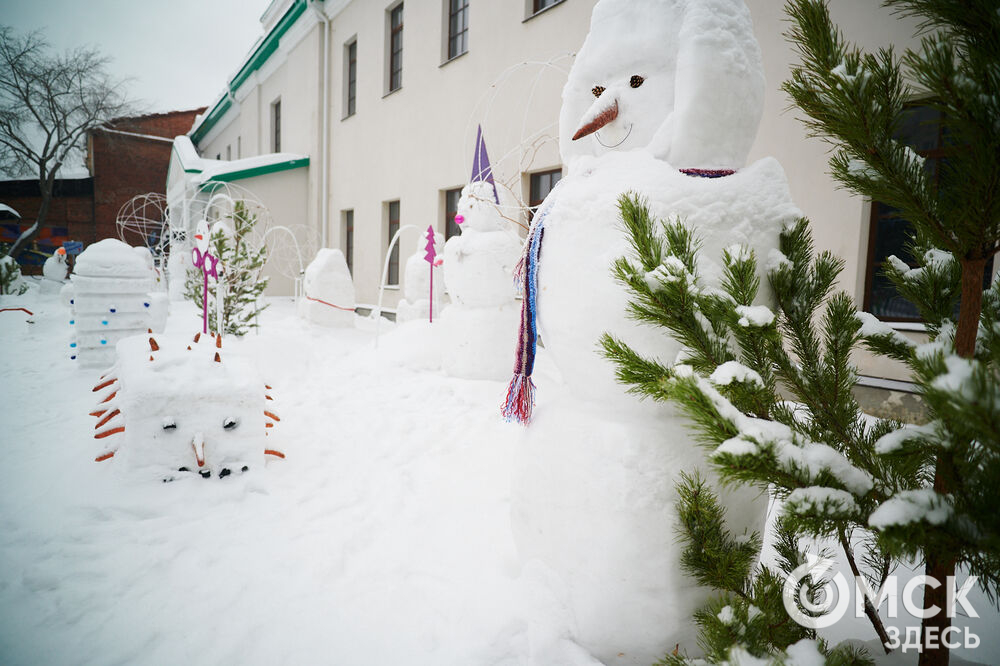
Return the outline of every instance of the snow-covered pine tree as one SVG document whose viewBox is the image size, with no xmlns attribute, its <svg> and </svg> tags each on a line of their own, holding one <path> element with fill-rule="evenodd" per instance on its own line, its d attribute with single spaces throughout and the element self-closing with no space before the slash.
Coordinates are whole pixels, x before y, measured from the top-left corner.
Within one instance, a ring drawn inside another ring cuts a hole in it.
<svg viewBox="0 0 1000 666">
<path fill-rule="evenodd" d="M 691 418 L 699 440 L 710 449 L 710 459 L 724 481 L 752 484 L 784 500 L 782 524 L 798 536 L 834 538 L 855 576 L 862 576 L 872 590 L 879 590 L 896 564 L 868 529 L 868 517 L 895 492 L 918 489 L 915 463 L 908 459 L 883 459 L 873 453 L 876 441 L 899 427 L 898 423 L 866 418 L 851 391 L 858 375 L 849 357 L 859 342 L 861 326 L 852 300 L 845 293 L 831 293 L 844 262 L 827 252 L 815 255 L 806 220 L 801 220 L 779 238 L 780 257 L 767 276 L 775 294 L 777 313 L 755 303 L 760 285 L 755 255 L 737 246 L 724 252 L 722 288 L 706 287 L 697 270 L 697 239 L 680 221 L 662 223 L 653 219 L 645 203 L 631 194 L 620 199 L 621 218 L 629 234 L 634 257 L 620 259 L 615 266 L 616 275 L 632 292 L 631 313 L 636 319 L 664 327 L 686 347 L 686 359 L 671 368 L 638 355 L 624 343 L 606 335 L 603 342 L 606 353 L 618 366 L 618 378 L 638 394 L 676 402 Z M 865 603 L 865 613 L 884 646 L 891 643 L 873 603 Z"/>
<path fill-rule="evenodd" d="M 808 117 L 809 130 L 837 148 L 831 161 L 833 175 L 848 188 L 897 208 L 913 223 L 916 270 L 896 259 L 885 272 L 903 295 L 915 303 L 927 324 L 929 343 L 917 347 L 869 315 L 857 314 L 849 296 L 830 292 L 843 263 L 825 252 L 815 257 L 805 221 L 781 236 L 783 259 L 767 275 L 777 297 L 778 312 L 750 306 L 756 293 L 755 258 L 739 251 L 726 257 L 727 272 L 723 290 L 705 289 L 696 275 L 693 236 L 679 223 L 665 224 L 662 236 L 639 200 L 623 199 L 622 216 L 632 238 L 635 259 L 619 261 L 615 271 L 634 293 L 633 315 L 665 327 L 689 347 L 689 359 L 672 369 L 640 357 L 618 340 L 605 338 L 606 353 L 619 364 L 619 377 L 639 393 L 676 401 L 691 416 L 723 479 L 771 486 L 784 502 L 789 527 L 799 534 L 830 535 L 839 541 L 853 570 L 865 574 L 874 590 L 890 571 L 894 557 L 923 557 L 927 574 L 942 582 L 939 587 L 925 586 L 924 607 L 947 608 L 947 579 L 959 566 L 975 577 L 994 602 L 1000 592 L 1000 529 L 994 515 L 1000 500 L 1000 286 L 983 291 L 984 272 L 1000 244 L 1000 20 L 993 0 L 887 0 L 884 4 L 923 20 L 922 49 L 905 53 L 901 62 L 890 49 L 869 56 L 848 45 L 830 20 L 825 1 L 791 0 L 791 38 L 803 59 L 785 88 Z M 872 350 L 908 363 L 928 410 L 930 424 L 917 428 L 863 417 L 849 392 L 857 375 L 848 356 L 861 339 Z M 949 141 L 938 180 L 931 179 L 918 156 L 893 138 L 907 99 L 922 91 L 942 114 Z M 940 639 L 952 620 L 942 611 L 925 620 L 921 665 L 948 664 L 948 651 Z M 866 602 L 866 612 L 885 643 L 876 610 Z M 852 557 L 852 535 L 862 537 L 861 558 Z M 777 387 L 782 386 L 796 406 L 780 401 Z"/>
<path fill-rule="evenodd" d="M 1000 20 L 996 0 L 886 0 L 883 4 L 920 21 L 921 48 L 906 51 L 901 60 L 890 50 L 868 55 L 847 43 L 830 18 L 825 1 L 793 0 L 788 7 L 793 26 L 788 36 L 802 58 L 784 87 L 805 116 L 810 131 L 836 148 L 830 163 L 834 178 L 850 190 L 898 208 L 915 229 L 914 254 L 924 266 L 914 271 L 897 259 L 886 272 L 901 293 L 916 304 L 926 322 L 931 344 L 915 348 L 869 318 L 863 333 L 870 348 L 908 363 L 928 407 L 932 425 L 883 440 L 878 452 L 907 460 L 923 474 L 920 489 L 896 491 L 871 520 L 890 552 L 925 558 L 926 574 L 943 583 L 940 587 L 925 586 L 924 607 L 946 608 L 946 580 L 960 565 L 978 578 L 994 599 L 1000 588 L 1000 525 L 994 516 L 1000 493 L 1000 405 L 997 401 L 1000 348 L 996 329 L 1000 291 L 983 289 L 985 274 L 1000 246 Z M 919 96 L 939 112 L 947 140 L 936 180 L 913 151 L 893 138 L 906 100 Z M 943 611 L 924 621 L 925 637 L 941 636 L 951 620 Z M 923 651 L 920 666 L 948 664 L 948 648 L 940 647 Z"/>
<path fill-rule="evenodd" d="M 761 538 L 759 534 L 733 535 L 727 529 L 724 510 L 708 484 L 697 474 L 690 476 L 683 473 L 676 487 L 678 494 L 677 506 L 681 530 L 678 536 L 684 547 L 681 558 L 682 570 L 699 583 L 719 591 L 719 596 L 697 612 L 694 618 L 699 630 L 698 642 L 708 661 L 715 663 L 759 663 L 763 658 L 772 663 L 819 663 L 860 666 L 871 663 L 864 651 L 845 646 L 830 649 L 822 639 L 817 639 L 815 631 L 795 623 L 785 609 L 783 598 L 784 580 L 806 559 L 806 553 L 800 548 L 799 539 L 786 516 L 777 521 L 774 545 L 777 569 L 760 564 Z M 810 604 L 817 604 L 823 580 L 814 580 L 808 575 L 803 579 Z M 658 666 L 688 666 L 691 662 L 676 650 L 659 661 Z M 799 612 L 810 613 L 799 603 Z"/>
<path fill-rule="evenodd" d="M 22 278 L 20 267 L 15 259 L 6 254 L 6 247 L 0 247 L 0 295 L 9 294 L 19 295 L 25 293 L 28 289 L 27 285 Z"/>
<path fill-rule="evenodd" d="M 268 278 L 261 275 L 268 256 L 266 245 L 253 242 L 253 233 L 258 218 L 240 199 L 234 203 L 232 212 L 220 223 L 213 225 L 210 244 L 210 252 L 220 259 L 218 281 L 209 281 L 208 312 L 210 330 L 241 336 L 258 325 L 255 318 L 268 306 L 261 304 L 260 298 L 268 284 Z M 185 283 L 185 296 L 201 308 L 203 301 L 203 276 L 200 268 L 190 268 Z M 222 327 L 218 324 L 215 304 L 217 291 L 222 288 Z"/>
</svg>

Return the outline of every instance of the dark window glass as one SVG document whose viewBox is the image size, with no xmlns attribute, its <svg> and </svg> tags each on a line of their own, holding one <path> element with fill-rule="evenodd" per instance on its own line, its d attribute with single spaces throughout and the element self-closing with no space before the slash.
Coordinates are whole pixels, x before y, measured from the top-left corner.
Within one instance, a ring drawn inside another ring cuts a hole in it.
<svg viewBox="0 0 1000 666">
<path fill-rule="evenodd" d="M 393 201 L 388 204 L 388 242 L 391 243 L 400 226 L 400 201 Z M 387 280 L 388 285 L 399 285 L 399 247 L 397 242 L 392 248 L 389 262 Z"/>
<path fill-rule="evenodd" d="M 883 267 L 889 256 L 894 255 L 912 267 L 916 266 L 916 260 L 907 248 L 913 233 L 913 225 L 904 218 L 899 210 L 879 201 L 872 201 L 867 264 L 865 282 L 864 309 L 882 319 L 892 321 L 920 321 L 920 315 L 915 305 L 900 295 L 893 284 L 882 273 Z M 894 138 L 910 147 L 926 160 L 924 165 L 934 182 L 938 183 L 941 167 L 948 163 L 945 155 L 949 145 L 947 133 L 942 127 L 940 112 L 926 105 L 915 104 L 906 108 Z M 988 287 L 992 270 L 992 261 L 984 277 L 984 287 Z"/>
<path fill-rule="evenodd" d="M 454 58 L 468 51 L 468 22 L 469 0 L 450 0 L 448 32 L 449 37 L 448 48 L 448 59 Z"/>
<path fill-rule="evenodd" d="M 272 106 L 273 112 L 272 110 L 273 152 L 281 152 L 281 103 L 279 99 Z"/>
<path fill-rule="evenodd" d="M 403 35 L 403 4 L 401 3 L 390 12 L 390 79 L 389 92 L 393 91 L 401 88 L 402 63 Z"/>
<path fill-rule="evenodd" d="M 461 188 L 447 190 L 445 193 L 445 220 L 446 240 L 461 233 L 460 227 L 454 220 L 458 210 L 458 203 L 461 196 Z"/>
<path fill-rule="evenodd" d="M 562 1 L 563 0 L 534 0 L 534 13 L 537 13 L 541 11 Z"/>
<path fill-rule="evenodd" d="M 345 238 L 344 249 L 346 262 L 350 272 L 353 276 L 353 261 L 354 239 L 354 210 L 348 210 L 344 212 L 345 234 Z"/>
<path fill-rule="evenodd" d="M 529 220 L 533 217 L 534 213 L 562 177 L 562 169 L 553 170 L 531 174 L 530 181 L 529 210 Z"/>
<path fill-rule="evenodd" d="M 350 116 L 355 113 L 356 105 L 356 87 L 357 65 L 357 42 L 355 39 L 347 48 L 348 73 L 347 80 L 347 87 L 346 116 Z"/>
</svg>

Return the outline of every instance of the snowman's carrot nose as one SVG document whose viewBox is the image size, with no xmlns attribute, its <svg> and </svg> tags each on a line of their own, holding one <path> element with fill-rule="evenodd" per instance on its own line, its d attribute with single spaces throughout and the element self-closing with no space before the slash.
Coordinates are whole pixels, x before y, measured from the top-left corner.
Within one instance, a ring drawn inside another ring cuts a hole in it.
<svg viewBox="0 0 1000 666">
<path fill-rule="evenodd" d="M 573 141 L 580 139 L 593 133 L 617 118 L 619 111 L 618 102 L 615 98 L 613 104 L 600 111 L 591 121 L 579 128 L 572 138 Z"/>
<path fill-rule="evenodd" d="M 200 241 L 201 240 L 203 239 L 203 235 L 201 234 L 196 234 L 195 237 L 195 239 Z"/>
</svg>

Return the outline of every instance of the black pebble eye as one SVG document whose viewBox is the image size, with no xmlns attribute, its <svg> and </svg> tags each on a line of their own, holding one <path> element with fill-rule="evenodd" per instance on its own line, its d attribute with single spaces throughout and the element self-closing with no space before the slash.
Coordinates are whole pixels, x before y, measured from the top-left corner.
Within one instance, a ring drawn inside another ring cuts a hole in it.
<svg viewBox="0 0 1000 666">
<path fill-rule="evenodd" d="M 231 418 L 226 418 L 223 424 L 223 428 L 226 430 L 231 430 L 238 426 L 238 420 Z"/>
<path fill-rule="evenodd" d="M 172 420 L 165 420 L 162 426 L 163 430 L 173 430 L 177 428 L 176 423 Z"/>
<path fill-rule="evenodd" d="M 592 88 L 592 92 L 595 97 L 600 97 L 600 96 L 605 90 L 606 89 L 602 86 L 599 86 L 599 85 Z"/>
<path fill-rule="evenodd" d="M 644 77 L 637 75 L 633 75 L 630 79 L 630 87 L 637 88 L 641 86 L 645 80 Z"/>
</svg>

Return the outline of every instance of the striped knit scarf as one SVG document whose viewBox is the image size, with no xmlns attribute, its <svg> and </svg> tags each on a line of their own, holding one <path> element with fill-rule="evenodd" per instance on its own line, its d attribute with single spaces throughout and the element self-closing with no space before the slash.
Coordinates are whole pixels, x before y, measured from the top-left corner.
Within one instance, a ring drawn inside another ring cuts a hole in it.
<svg viewBox="0 0 1000 666">
<path fill-rule="evenodd" d="M 524 250 L 515 270 L 514 281 L 521 289 L 523 295 L 519 335 L 515 358 L 514 375 L 509 384 L 501 413 L 507 421 L 516 421 L 525 425 L 530 421 L 535 400 L 535 387 L 531 377 L 536 356 L 537 336 L 537 298 L 538 272 L 545 220 L 556 199 L 556 192 L 562 183 L 561 180 L 547 197 L 537 212 L 528 233 Z M 732 175 L 734 170 L 680 169 L 681 173 L 694 177 L 716 178 Z"/>
</svg>

